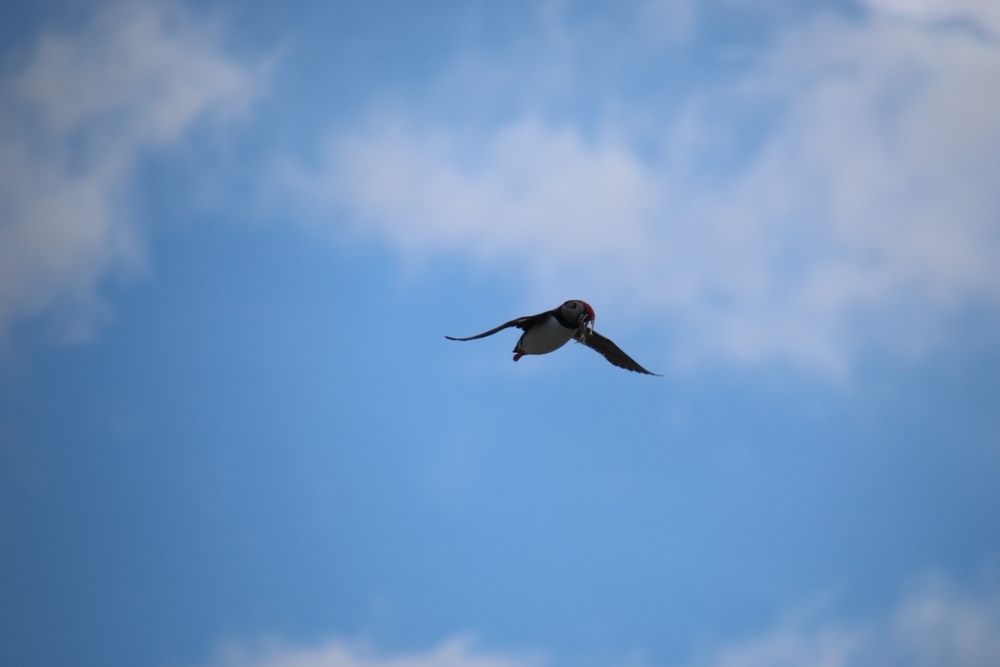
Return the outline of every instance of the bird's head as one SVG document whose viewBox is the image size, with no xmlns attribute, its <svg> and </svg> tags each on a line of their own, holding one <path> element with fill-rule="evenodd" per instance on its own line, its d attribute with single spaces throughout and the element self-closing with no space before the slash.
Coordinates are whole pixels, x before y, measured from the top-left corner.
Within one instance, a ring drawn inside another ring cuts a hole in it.
<svg viewBox="0 0 1000 667">
<path fill-rule="evenodd" d="M 594 310 L 587 302 L 580 300 L 571 300 L 564 303 L 562 307 L 562 316 L 569 322 L 577 323 L 581 328 L 585 328 L 589 327 L 589 331 L 593 331 L 594 323 L 596 316 Z"/>
</svg>

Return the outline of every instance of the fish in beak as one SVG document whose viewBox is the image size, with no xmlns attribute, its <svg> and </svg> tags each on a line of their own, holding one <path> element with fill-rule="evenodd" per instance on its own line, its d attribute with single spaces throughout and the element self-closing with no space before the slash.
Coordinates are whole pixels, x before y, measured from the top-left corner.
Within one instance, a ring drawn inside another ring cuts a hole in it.
<svg viewBox="0 0 1000 667">
<path fill-rule="evenodd" d="M 586 308 L 586 312 L 581 315 L 581 324 L 585 334 L 586 335 L 593 332 L 596 318 L 596 315 L 594 310 L 589 303 L 583 302 Z"/>
</svg>

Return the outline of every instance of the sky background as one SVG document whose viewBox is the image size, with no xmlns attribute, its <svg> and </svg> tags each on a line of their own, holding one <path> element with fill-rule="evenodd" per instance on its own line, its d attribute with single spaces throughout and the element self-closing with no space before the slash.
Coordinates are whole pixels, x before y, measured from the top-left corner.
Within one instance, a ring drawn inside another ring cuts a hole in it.
<svg viewBox="0 0 1000 667">
<path fill-rule="evenodd" d="M 9 2 L 0 25 L 0 665 L 60 667 L 995 667 L 1000 661 L 1000 8 L 994 0 L 649 0 L 645 2 L 89 2 Z M 516 330 L 466 344 L 449 342 L 574 298 L 593 304 L 597 328 L 662 379 L 626 373 L 580 345 L 511 363 Z"/>
</svg>

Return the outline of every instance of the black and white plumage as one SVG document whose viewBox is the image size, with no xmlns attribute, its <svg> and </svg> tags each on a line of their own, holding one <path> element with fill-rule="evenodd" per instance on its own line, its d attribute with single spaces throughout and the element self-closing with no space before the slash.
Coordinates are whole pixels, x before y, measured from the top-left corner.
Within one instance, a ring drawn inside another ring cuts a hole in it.
<svg viewBox="0 0 1000 667">
<path fill-rule="evenodd" d="M 595 314 L 590 304 L 581 300 L 569 300 L 556 309 L 538 314 L 514 319 L 486 332 L 466 338 L 446 336 L 448 340 L 467 341 L 487 337 L 513 326 L 524 331 L 514 349 L 514 361 L 518 361 L 522 356 L 547 354 L 565 345 L 570 339 L 574 339 L 597 351 L 615 366 L 643 374 L 658 375 L 645 369 L 625 353 L 612 341 L 593 330 Z"/>
</svg>

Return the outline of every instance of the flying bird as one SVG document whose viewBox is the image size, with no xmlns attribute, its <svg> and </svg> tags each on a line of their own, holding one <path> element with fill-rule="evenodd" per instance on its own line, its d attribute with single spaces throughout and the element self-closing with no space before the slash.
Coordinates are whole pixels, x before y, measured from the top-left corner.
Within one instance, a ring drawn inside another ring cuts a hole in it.
<svg viewBox="0 0 1000 667">
<path fill-rule="evenodd" d="M 566 344 L 570 339 L 574 339 L 597 351 L 615 366 L 643 374 L 658 375 L 645 369 L 625 353 L 612 341 L 594 330 L 595 313 L 590 304 L 581 300 L 570 300 L 555 309 L 538 314 L 514 319 L 486 332 L 466 338 L 445 336 L 448 340 L 467 341 L 488 337 L 510 327 L 516 327 L 524 331 L 513 350 L 515 362 L 525 355 L 538 355 L 550 353 Z"/>
</svg>

